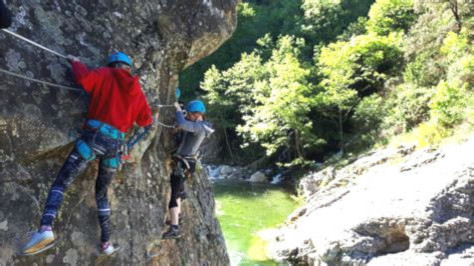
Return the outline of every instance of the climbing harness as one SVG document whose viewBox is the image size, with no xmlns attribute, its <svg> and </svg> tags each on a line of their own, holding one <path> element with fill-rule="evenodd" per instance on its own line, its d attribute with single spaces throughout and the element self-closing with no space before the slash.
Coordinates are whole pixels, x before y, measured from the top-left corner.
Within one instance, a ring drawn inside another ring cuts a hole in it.
<svg viewBox="0 0 474 266">
<path fill-rule="evenodd" d="M 29 43 L 35 46 L 53 54 L 63 58 L 66 59 L 68 57 L 57 52 L 39 44 L 22 36 L 18 34 L 13 32 L 6 29 L 3 29 L 1 30 L 13 36 Z"/>
<path fill-rule="evenodd" d="M 81 89 L 62 85 L 40 80 L 16 73 L 0 68 L 0 72 L 9 75 L 19 78 L 49 86 L 69 90 L 73 91 L 84 92 Z M 2 31 L 11 35 L 30 44 L 50 53 L 67 60 L 69 58 L 62 54 L 50 49 L 27 38 L 6 29 L 2 29 Z M 133 147 L 137 143 L 147 134 L 150 129 L 149 127 L 142 132 L 133 135 L 130 139 L 122 149 L 122 153 L 128 155 L 128 153 Z M 155 121 L 156 124 L 166 128 L 175 128 L 175 125 L 168 125 L 163 123 L 159 121 Z M 174 105 L 156 105 L 160 108 L 170 107 L 174 107 Z M 179 98 L 180 94 L 180 90 L 177 88 L 175 92 L 176 97 Z"/>
</svg>

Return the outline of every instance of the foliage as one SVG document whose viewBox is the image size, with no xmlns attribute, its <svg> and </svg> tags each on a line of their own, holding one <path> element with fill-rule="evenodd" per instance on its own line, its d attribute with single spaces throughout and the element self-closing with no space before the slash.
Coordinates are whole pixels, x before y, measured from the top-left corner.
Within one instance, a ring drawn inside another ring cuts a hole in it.
<svg viewBox="0 0 474 266">
<path fill-rule="evenodd" d="M 274 50 L 270 60 L 263 65 L 266 72 L 263 79 L 255 83 L 253 95 L 256 105 L 251 109 L 249 114 L 244 116 L 245 124 L 237 128 L 247 141 L 260 143 L 266 149 L 268 156 L 283 148 L 293 150 L 297 157 L 304 157 L 305 149 L 311 148 L 318 143 L 317 138 L 312 132 L 312 124 L 307 115 L 313 103 L 309 96 L 313 93 L 313 88 L 306 80 L 310 72 L 302 66 L 298 60 L 297 39 L 288 36 L 284 36 L 278 40 L 278 50 Z"/>
<path fill-rule="evenodd" d="M 344 106 L 351 106 L 353 102 L 352 98 L 357 95 L 363 96 L 368 95 L 381 90 L 383 83 L 386 79 L 388 74 L 392 74 L 402 62 L 402 53 L 398 46 L 399 40 L 399 35 L 391 35 L 387 37 L 382 37 L 370 34 L 358 36 L 348 42 L 336 42 L 323 49 L 319 58 L 319 63 L 321 67 L 321 71 L 326 78 L 322 81 L 322 85 L 328 90 L 327 93 L 334 102 L 340 102 Z"/>
<path fill-rule="evenodd" d="M 447 129 L 432 121 L 428 121 L 423 123 L 418 126 L 410 136 L 410 137 L 414 139 L 415 144 L 421 147 L 431 146 L 439 144 L 442 140 L 450 135 L 451 131 Z"/>
<path fill-rule="evenodd" d="M 365 150 L 378 141 L 382 143 L 393 135 L 409 134 L 421 145 L 433 145 L 453 133 L 462 121 L 470 121 L 474 78 L 474 49 L 472 45 L 474 28 L 473 7 L 465 4 L 465 0 L 449 0 L 420 5 L 420 0 L 350 0 L 249 0 L 239 4 L 239 24 L 235 35 L 216 53 L 188 70 L 181 81 L 192 89 L 202 73 L 206 70 L 200 89 L 209 103 L 209 115 L 229 137 L 226 145 L 234 149 L 242 144 L 241 154 L 258 156 L 262 150 L 279 165 L 307 167 L 324 158 L 342 158 L 347 154 Z"/>
<path fill-rule="evenodd" d="M 364 142 L 370 142 L 367 134 L 374 133 L 373 131 L 380 122 L 381 99 L 375 95 L 382 92 L 387 76 L 396 72 L 398 66 L 402 61 L 402 53 L 398 46 L 398 35 L 392 35 L 385 37 L 370 34 L 355 37 L 347 42 L 338 41 L 322 49 L 319 59 L 320 71 L 324 77 L 320 84 L 323 92 L 317 96 L 320 115 L 327 117 L 333 126 L 325 125 L 333 132 L 337 132 L 332 141 L 336 140 L 341 150 L 356 139 L 365 138 Z M 370 111 L 376 112 L 370 115 Z M 358 133 L 350 133 L 354 130 Z"/>
<path fill-rule="evenodd" d="M 358 132 L 365 132 L 374 133 L 371 131 L 377 130 L 380 124 L 383 120 L 385 112 L 385 108 L 383 100 L 381 96 L 377 94 L 372 95 L 362 99 L 354 110 L 353 121 L 354 126 Z"/>
<path fill-rule="evenodd" d="M 463 120 L 463 113 L 465 105 L 465 92 L 466 86 L 460 87 L 458 83 L 450 84 L 446 82 L 441 82 L 437 88 L 436 93 L 430 103 L 431 115 L 435 121 L 445 128 L 450 128 L 457 124 Z"/>
<path fill-rule="evenodd" d="M 436 86 L 441 79 L 445 78 L 445 72 L 441 65 L 437 56 L 437 49 L 430 49 L 432 50 L 421 51 L 414 59 L 406 65 L 403 75 L 406 82 L 414 84 L 421 87 L 427 87 Z"/>
<path fill-rule="evenodd" d="M 209 115 L 218 122 L 220 127 L 225 128 L 234 128 L 242 122 L 242 116 L 248 113 L 253 104 L 253 100 L 252 96 L 254 84 L 257 81 L 264 75 L 264 70 L 260 57 L 254 53 L 248 54 L 243 53 L 240 61 L 231 68 L 226 71 L 221 72 L 213 65 L 205 74 L 205 78 L 200 87 L 207 92 L 205 98 L 209 105 Z"/>
<path fill-rule="evenodd" d="M 465 83 L 471 88 L 474 86 L 474 49 L 469 41 L 467 31 L 463 30 L 459 35 L 453 32 L 449 32 L 443 42 L 440 52 L 444 57 L 443 63 L 445 68 L 447 68 L 447 81 L 455 81 Z"/>
<path fill-rule="evenodd" d="M 396 32 L 400 31 L 407 32 L 410 27 L 416 19 L 417 16 L 415 15 L 413 5 L 413 0 L 377 0 L 375 4 L 371 8 L 369 12 L 369 18 L 367 26 L 369 31 L 374 32 L 380 35 L 387 35 L 392 32 Z"/>
<path fill-rule="evenodd" d="M 358 17 L 365 16 L 373 0 L 304 0 L 302 6 L 301 6 L 304 11 L 304 16 L 299 22 L 299 28 L 300 32 L 295 33 L 304 37 L 310 45 L 315 45 L 321 42 L 326 43 L 334 40 L 352 23 L 358 20 Z"/>
<path fill-rule="evenodd" d="M 365 17 L 359 17 L 356 21 L 348 25 L 348 26 L 341 35 L 340 35 L 336 38 L 341 41 L 348 41 L 353 37 L 360 35 L 368 34 L 367 33 L 367 25 L 368 19 Z"/>
<path fill-rule="evenodd" d="M 180 85 L 184 92 L 185 98 L 195 98 L 196 94 L 203 93 L 199 86 L 204 77 L 204 73 L 214 64 L 218 69 L 228 69 L 235 63 L 239 61 L 242 53 L 251 53 L 256 46 L 256 41 L 266 34 L 273 36 L 277 36 L 294 30 L 296 22 L 301 16 L 301 0 L 283 0 L 260 4 L 253 2 L 241 2 L 238 6 L 238 23 L 237 28 L 232 36 L 219 50 L 185 70 L 180 77 Z"/>
<path fill-rule="evenodd" d="M 404 83 L 394 88 L 390 94 L 386 102 L 387 108 L 387 115 L 384 121 L 384 128 L 387 128 L 393 134 L 398 134 L 410 131 L 411 130 L 423 122 L 429 119 L 429 113 L 430 109 L 428 105 L 432 97 L 432 91 L 430 88 L 422 87 L 418 87 L 417 85 L 410 83 Z"/>
</svg>

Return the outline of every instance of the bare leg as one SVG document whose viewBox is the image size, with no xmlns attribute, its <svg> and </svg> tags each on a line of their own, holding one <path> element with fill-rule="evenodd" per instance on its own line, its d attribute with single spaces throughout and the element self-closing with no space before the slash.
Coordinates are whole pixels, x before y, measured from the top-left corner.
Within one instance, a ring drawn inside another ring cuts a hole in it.
<svg viewBox="0 0 474 266">
<path fill-rule="evenodd" d="M 179 223 L 180 205 L 180 198 L 178 198 L 177 201 L 178 206 L 176 207 L 170 208 L 170 211 L 171 225 L 178 225 Z"/>
</svg>

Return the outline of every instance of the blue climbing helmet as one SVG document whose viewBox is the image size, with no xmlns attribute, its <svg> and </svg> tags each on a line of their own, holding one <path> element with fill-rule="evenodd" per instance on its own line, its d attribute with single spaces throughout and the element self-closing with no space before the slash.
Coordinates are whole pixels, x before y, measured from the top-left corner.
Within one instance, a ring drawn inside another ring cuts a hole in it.
<svg viewBox="0 0 474 266">
<path fill-rule="evenodd" d="M 206 109 L 205 110 L 205 106 L 203 102 L 199 100 L 193 100 L 187 104 L 187 106 L 186 110 L 191 113 L 196 112 L 205 113 Z"/>
<path fill-rule="evenodd" d="M 125 53 L 121 52 L 117 52 L 112 54 L 111 54 L 108 59 L 108 64 L 109 66 L 114 63 L 123 63 L 129 65 L 127 66 L 132 66 L 132 61 Z"/>
</svg>

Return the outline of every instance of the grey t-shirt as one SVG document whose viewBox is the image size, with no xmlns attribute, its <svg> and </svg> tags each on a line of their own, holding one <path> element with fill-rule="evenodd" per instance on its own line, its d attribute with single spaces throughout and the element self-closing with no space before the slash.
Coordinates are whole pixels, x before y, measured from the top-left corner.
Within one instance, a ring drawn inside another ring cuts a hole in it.
<svg viewBox="0 0 474 266">
<path fill-rule="evenodd" d="M 206 121 L 198 121 L 194 122 L 185 119 L 182 112 L 176 112 L 176 117 L 177 123 L 180 128 L 185 131 L 183 138 L 179 147 L 177 151 L 177 154 L 184 157 L 192 157 L 196 155 L 200 146 L 204 139 L 214 132 L 211 125 Z"/>
</svg>

